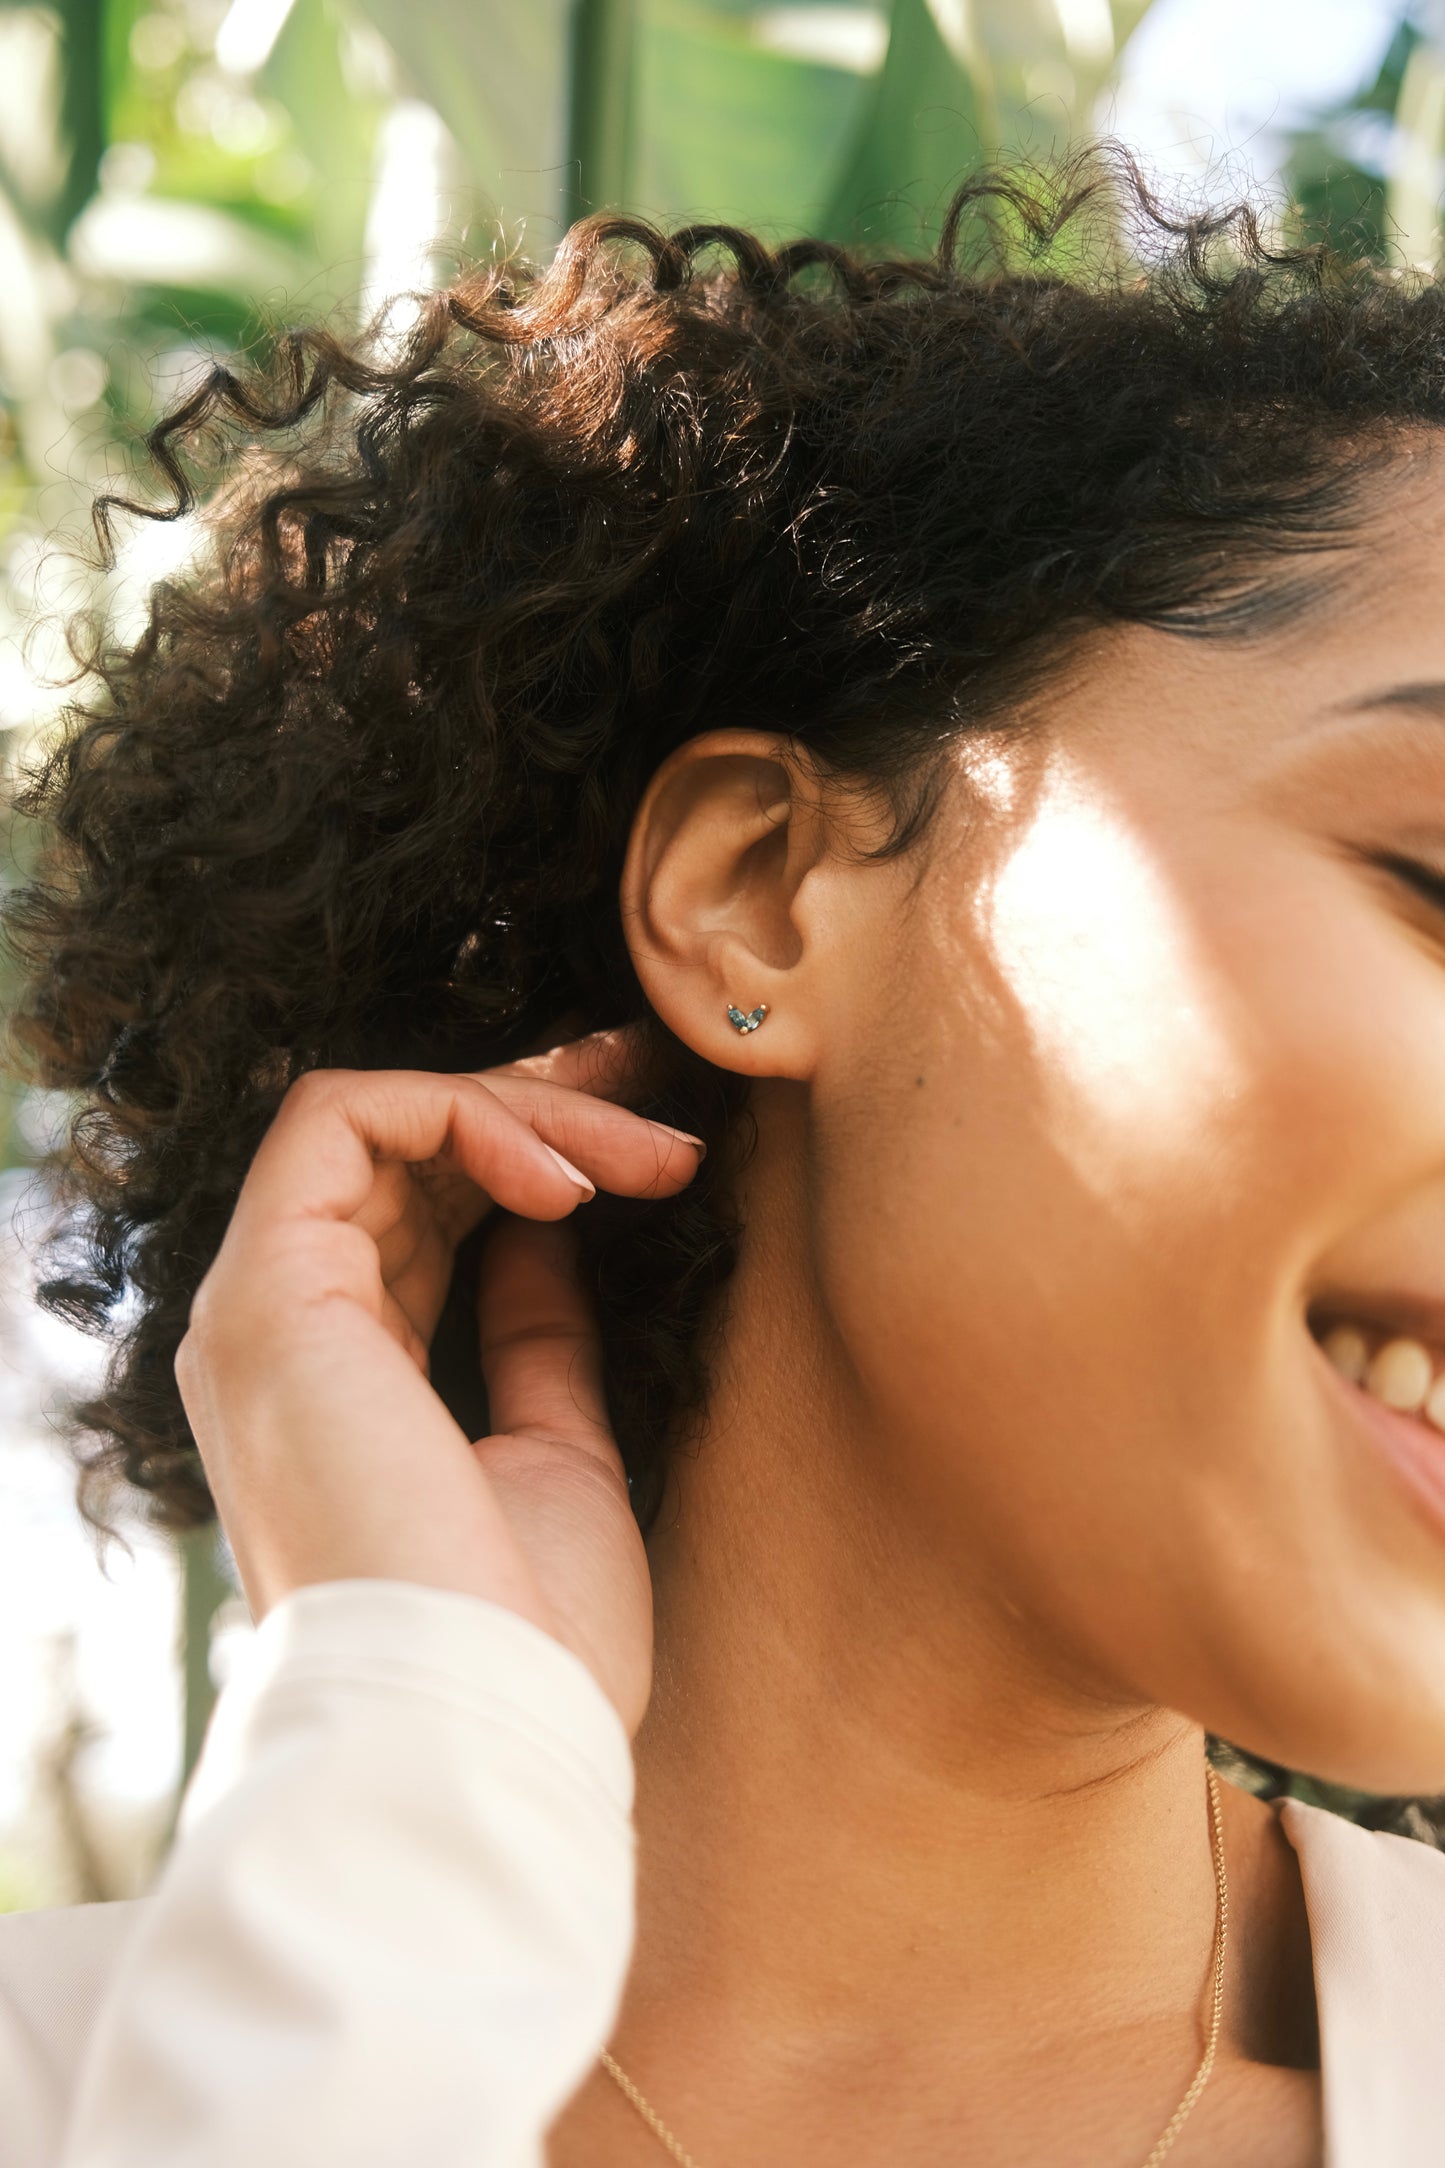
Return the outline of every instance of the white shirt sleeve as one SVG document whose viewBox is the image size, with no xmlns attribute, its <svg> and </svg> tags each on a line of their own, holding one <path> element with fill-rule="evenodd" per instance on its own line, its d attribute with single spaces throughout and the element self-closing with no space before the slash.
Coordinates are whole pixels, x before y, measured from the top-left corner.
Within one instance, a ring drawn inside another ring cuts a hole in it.
<svg viewBox="0 0 1445 2168">
<path fill-rule="evenodd" d="M 273 1610 L 221 1699 L 167 1868 L 119 1962 L 98 2015 L 60 2162 L 70 2168 L 541 2168 L 547 2130 L 610 2034 L 630 1953 L 633 1918 L 632 1762 L 623 1725 L 582 1663 L 530 1624 L 483 1600 L 396 1583 L 357 1581 L 302 1589 Z"/>
</svg>

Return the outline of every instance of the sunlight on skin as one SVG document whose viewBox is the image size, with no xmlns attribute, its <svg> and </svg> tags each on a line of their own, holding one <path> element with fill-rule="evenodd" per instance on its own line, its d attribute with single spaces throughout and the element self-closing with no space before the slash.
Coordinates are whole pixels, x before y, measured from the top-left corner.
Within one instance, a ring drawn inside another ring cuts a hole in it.
<svg viewBox="0 0 1445 2168">
<path fill-rule="evenodd" d="M 1154 1163 L 1175 1163 L 1182 1149 L 1192 1150 L 1240 1078 L 1225 1032 L 1196 997 L 1210 970 L 1189 920 L 1143 840 L 1120 812 L 1101 803 L 1097 783 L 1061 760 L 1054 764 L 1022 838 L 978 899 L 977 928 L 1026 1023 L 1043 1087 L 1056 1101 L 1051 1129 L 1079 1181 L 1094 1191 L 1117 1185 L 1120 1122 L 1134 1128 L 1140 1152 Z"/>
<path fill-rule="evenodd" d="M 1386 520 L 1330 561 L 1316 557 L 1287 617 L 1240 638 L 1193 640 L 1141 627 L 1100 631 L 1015 720 L 964 747 L 922 869 L 879 869 L 875 930 L 862 911 L 830 961 L 815 1090 L 816 1251 L 829 1328 L 849 1353 L 829 1436 L 856 1435 L 859 1468 L 878 1477 L 870 1525 L 933 1531 L 938 1579 L 976 1612 L 946 1676 L 961 1680 L 968 1648 L 1006 1634 L 1054 1672 L 1086 1659 L 1098 1690 L 1188 1711 L 1270 1758 L 1383 1792 L 1435 1790 L 1445 1747 L 1440 1533 L 1331 1374 L 1308 1327 L 1316 1306 L 1389 1324 L 1393 1290 L 1444 1293 L 1445 1144 L 1438 1083 L 1445 1070 L 1440 914 L 1378 863 L 1382 852 L 1445 866 L 1445 729 L 1380 689 L 1445 679 L 1439 630 L 1445 529 L 1431 462 L 1408 455 L 1390 480 Z M 767 1130 L 747 1201 L 754 1235 L 787 1181 L 798 1140 Z M 794 1350 L 769 1342 L 744 1371 L 796 1370 Z M 994 1701 L 958 1707 L 954 1735 L 975 1737 Z"/>
</svg>

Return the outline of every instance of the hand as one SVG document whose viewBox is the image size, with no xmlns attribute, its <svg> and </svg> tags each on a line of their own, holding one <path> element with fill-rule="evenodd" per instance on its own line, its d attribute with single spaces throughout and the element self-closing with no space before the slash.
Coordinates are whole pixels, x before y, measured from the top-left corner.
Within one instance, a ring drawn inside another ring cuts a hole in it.
<svg viewBox="0 0 1445 2168">
<path fill-rule="evenodd" d="M 198 1293 L 176 1364 L 181 1393 L 252 1610 L 258 1617 L 294 1587 L 347 1577 L 398 1579 L 480 1595 L 519 1613 L 569 1647 L 588 1665 L 632 1733 L 645 1709 L 651 1672 L 651 1598 L 646 1559 L 603 1404 L 597 1332 L 573 1269 L 574 1241 L 561 1223 L 599 1185 L 630 1196 L 669 1196 L 693 1178 L 701 1146 L 612 1102 L 627 1073 L 628 1034 L 608 1033 L 481 1075 L 334 1071 L 309 1074 L 289 1091 L 250 1169 L 222 1246 Z M 428 1349 L 447 1291 L 457 1244 L 495 1204 L 520 1217 L 498 1229 L 483 1258 L 479 1340 L 495 1433 L 474 1444 L 428 1384 Z"/>
</svg>

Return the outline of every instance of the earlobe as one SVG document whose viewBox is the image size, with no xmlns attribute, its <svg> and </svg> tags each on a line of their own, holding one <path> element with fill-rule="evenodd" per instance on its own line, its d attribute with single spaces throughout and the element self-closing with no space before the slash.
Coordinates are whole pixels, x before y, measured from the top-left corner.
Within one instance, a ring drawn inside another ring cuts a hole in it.
<svg viewBox="0 0 1445 2168">
<path fill-rule="evenodd" d="M 738 730 L 710 732 L 677 750 L 654 776 L 634 821 L 620 897 L 633 962 L 651 1004 L 675 1034 L 707 1059 L 745 1074 L 803 1077 L 812 1066 L 809 993 L 817 963 L 799 900 L 827 847 L 820 795 L 809 759 L 780 735 Z"/>
</svg>

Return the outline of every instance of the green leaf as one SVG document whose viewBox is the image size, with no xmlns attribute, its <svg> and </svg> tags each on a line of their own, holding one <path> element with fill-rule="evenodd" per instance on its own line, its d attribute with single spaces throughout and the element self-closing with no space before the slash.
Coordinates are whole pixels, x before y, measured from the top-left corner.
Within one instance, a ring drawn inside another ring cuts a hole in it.
<svg viewBox="0 0 1445 2168">
<path fill-rule="evenodd" d="M 382 99 L 348 78 L 340 44 L 346 33 L 345 18 L 325 0 L 297 0 L 259 80 L 291 115 L 294 147 L 315 175 L 299 214 L 308 262 L 304 287 L 292 296 L 312 314 L 354 299 L 362 280 L 364 241 Z"/>
<path fill-rule="evenodd" d="M 509 228 L 539 221 L 549 242 L 558 232 L 567 195 L 566 130 L 570 23 L 570 0 L 495 0 L 489 5 L 466 0 L 355 0 L 356 12 L 379 30 L 404 67 L 410 86 L 438 112 L 460 149 L 473 185 L 485 200 L 477 208 L 500 216 Z"/>
<path fill-rule="evenodd" d="M 1393 241 L 1406 262 L 1430 272 L 1437 267 L 1440 245 L 1440 168 L 1445 145 L 1445 51 L 1433 39 L 1422 39 L 1409 55 L 1400 88 L 1396 115 L 1397 145 L 1388 196 L 1388 211 Z"/>
<path fill-rule="evenodd" d="M 818 228 L 826 218 L 835 175 L 849 151 L 869 99 L 871 84 L 856 72 L 772 50 L 757 41 L 749 17 L 663 0 L 653 0 L 642 27 L 638 47 L 637 140 L 631 192 L 633 206 L 661 219 L 723 220 L 787 234 Z"/>
<path fill-rule="evenodd" d="M 887 54 L 859 120 L 821 221 L 821 230 L 834 239 L 891 248 L 917 248 L 936 232 L 952 190 L 993 143 L 992 88 L 984 82 L 980 57 L 959 35 L 946 38 L 929 0 L 894 0 Z"/>
</svg>

